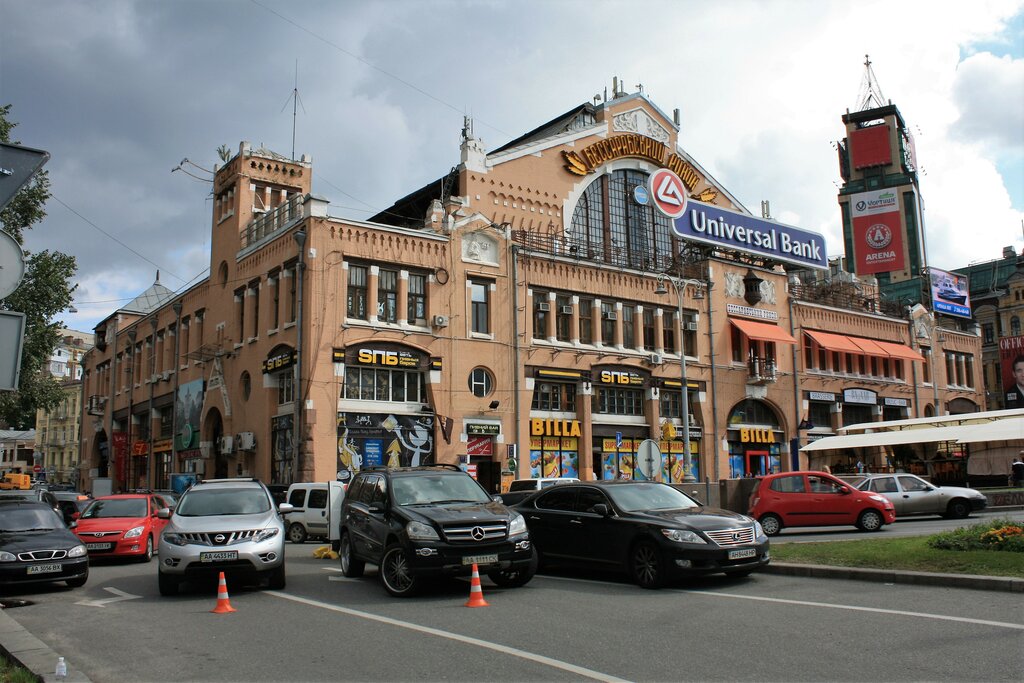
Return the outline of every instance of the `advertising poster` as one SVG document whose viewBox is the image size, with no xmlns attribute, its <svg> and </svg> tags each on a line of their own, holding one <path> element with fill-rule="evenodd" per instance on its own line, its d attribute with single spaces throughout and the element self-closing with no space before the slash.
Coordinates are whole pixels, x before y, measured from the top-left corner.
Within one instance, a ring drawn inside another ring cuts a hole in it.
<svg viewBox="0 0 1024 683">
<path fill-rule="evenodd" d="M 968 318 L 972 318 L 969 296 L 969 284 L 967 276 L 936 269 L 930 267 L 930 285 L 933 310 L 938 313 Z"/>
<path fill-rule="evenodd" d="M 338 449 L 337 470 L 355 471 L 366 465 L 373 463 L 394 467 L 416 466 L 432 464 L 434 452 L 434 415 L 378 413 L 355 413 L 343 412 L 338 414 L 337 425 Z"/>
<path fill-rule="evenodd" d="M 175 445 L 179 451 L 199 448 L 200 432 L 200 420 L 202 412 L 204 397 L 204 380 L 200 379 L 182 384 L 178 387 L 178 391 L 175 403 L 175 423 L 177 431 Z"/>
<path fill-rule="evenodd" d="M 1024 336 L 1001 337 L 999 341 L 1001 374 L 1001 384 L 1003 391 L 1004 409 L 1024 408 Z"/>
<path fill-rule="evenodd" d="M 857 275 L 869 275 L 899 270 L 904 267 L 903 231 L 897 194 L 892 188 L 876 191 L 856 194 L 851 197 L 850 204 L 855 256 L 855 267 Z"/>
</svg>

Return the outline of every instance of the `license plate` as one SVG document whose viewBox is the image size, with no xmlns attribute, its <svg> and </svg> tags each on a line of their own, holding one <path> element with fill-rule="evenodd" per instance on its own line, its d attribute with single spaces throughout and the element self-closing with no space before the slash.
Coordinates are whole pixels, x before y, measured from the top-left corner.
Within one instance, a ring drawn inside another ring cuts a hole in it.
<svg viewBox="0 0 1024 683">
<path fill-rule="evenodd" d="M 200 562 L 216 562 L 220 561 L 233 560 L 237 559 L 237 551 L 222 551 L 218 552 L 204 552 L 200 553 Z"/>
<path fill-rule="evenodd" d="M 481 564 L 492 564 L 498 562 L 498 554 L 489 554 L 487 555 L 466 556 L 462 558 L 462 565 Z"/>
<path fill-rule="evenodd" d="M 62 564 L 56 563 L 54 564 L 32 565 L 27 568 L 27 573 L 31 575 L 34 574 L 57 573 L 62 571 Z"/>
<path fill-rule="evenodd" d="M 729 551 L 728 555 L 728 559 L 732 560 L 739 559 L 755 557 L 756 553 L 756 549 L 750 548 L 752 549 L 747 549 L 735 550 Z"/>
<path fill-rule="evenodd" d="M 87 550 L 107 550 L 113 547 L 113 543 L 87 543 L 86 546 Z"/>
</svg>

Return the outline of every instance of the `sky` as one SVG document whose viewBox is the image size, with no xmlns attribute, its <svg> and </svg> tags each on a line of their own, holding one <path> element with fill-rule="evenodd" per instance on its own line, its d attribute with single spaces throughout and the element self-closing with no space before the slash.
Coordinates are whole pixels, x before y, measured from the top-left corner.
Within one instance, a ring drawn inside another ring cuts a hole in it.
<svg viewBox="0 0 1024 683">
<path fill-rule="evenodd" d="M 159 269 L 161 283 L 178 292 L 209 273 L 210 179 L 221 144 L 236 152 L 242 139 L 291 157 L 304 155 L 313 158 L 313 192 L 329 199 L 331 216 L 364 220 L 457 165 L 463 116 L 472 116 L 475 133 L 489 151 L 610 89 L 616 76 L 629 92 L 643 91 L 664 113 L 681 110 L 680 146 L 755 215 L 767 199 L 774 219 L 825 235 L 830 256 L 842 255 L 836 141 L 845 136 L 841 115 L 858 107 L 869 54 L 877 90 L 899 108 L 915 136 L 930 266 L 949 269 L 1001 257 L 1004 246 L 1024 249 L 1024 0 L 973 0 L 970 5 L 942 0 L 720 0 L 507 0 L 174 0 L 0 0 L 0 104 L 12 104 L 13 140 L 48 152 L 52 193 L 45 220 L 26 233 L 26 251 L 59 250 L 78 257 L 74 312 L 64 313 L 66 327 L 86 331 L 152 284 Z"/>
</svg>

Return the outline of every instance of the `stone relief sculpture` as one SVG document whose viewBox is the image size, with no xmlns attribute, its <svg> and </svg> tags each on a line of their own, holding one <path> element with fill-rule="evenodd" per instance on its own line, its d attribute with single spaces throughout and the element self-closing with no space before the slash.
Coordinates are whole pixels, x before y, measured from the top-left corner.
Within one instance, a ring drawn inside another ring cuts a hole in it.
<svg viewBox="0 0 1024 683">
<path fill-rule="evenodd" d="M 496 243 L 493 239 L 488 236 L 481 233 L 472 233 L 465 236 L 462 243 L 462 256 L 464 260 L 477 262 L 496 263 L 497 248 Z"/>
<path fill-rule="evenodd" d="M 744 298 L 745 292 L 745 287 L 742 275 L 732 272 L 726 273 L 725 284 L 725 295 L 729 298 Z"/>
<path fill-rule="evenodd" d="M 669 133 L 645 111 L 640 109 L 621 113 L 613 117 L 613 130 L 637 133 L 649 137 L 667 145 L 669 141 Z"/>
</svg>

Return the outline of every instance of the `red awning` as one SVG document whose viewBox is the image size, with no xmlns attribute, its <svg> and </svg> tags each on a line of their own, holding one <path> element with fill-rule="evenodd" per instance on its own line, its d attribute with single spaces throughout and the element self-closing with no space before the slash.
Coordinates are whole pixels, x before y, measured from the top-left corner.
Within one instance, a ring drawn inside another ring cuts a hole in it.
<svg viewBox="0 0 1024 683">
<path fill-rule="evenodd" d="M 749 338 L 767 341 L 796 345 L 798 341 L 777 325 L 733 318 L 730 318 L 730 322 L 734 325 Z"/>
<path fill-rule="evenodd" d="M 856 337 L 849 337 L 848 339 L 861 349 L 861 352 L 867 355 L 885 358 L 891 355 L 881 346 L 872 340 Z"/>
<path fill-rule="evenodd" d="M 890 342 L 880 341 L 874 342 L 883 348 L 891 357 L 912 361 L 924 362 L 924 357 L 918 352 L 904 345 Z"/>
<path fill-rule="evenodd" d="M 808 330 L 803 331 L 821 346 L 827 350 L 858 354 L 863 353 L 862 349 L 854 343 L 852 339 L 844 335 Z"/>
</svg>

